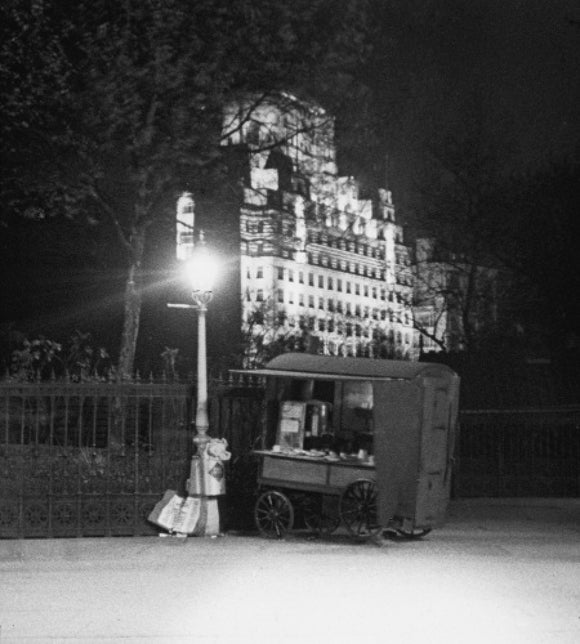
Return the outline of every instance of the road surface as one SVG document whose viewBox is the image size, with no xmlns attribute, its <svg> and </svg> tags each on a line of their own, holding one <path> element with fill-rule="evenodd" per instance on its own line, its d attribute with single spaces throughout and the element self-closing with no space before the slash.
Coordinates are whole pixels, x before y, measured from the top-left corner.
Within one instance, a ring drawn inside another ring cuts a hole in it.
<svg viewBox="0 0 580 644">
<path fill-rule="evenodd" d="M 139 538 L 0 541 L 0 644 L 12 642 L 95 642 L 304 643 L 437 642 L 534 644 L 539 643 L 578 644 L 580 640 L 580 499 L 564 501 L 552 500 L 454 501 L 447 524 L 419 542 L 386 541 L 382 545 L 354 543 L 341 534 L 322 540 L 303 533 L 282 541 L 269 541 L 253 535 L 230 534 L 217 538 Z"/>
</svg>

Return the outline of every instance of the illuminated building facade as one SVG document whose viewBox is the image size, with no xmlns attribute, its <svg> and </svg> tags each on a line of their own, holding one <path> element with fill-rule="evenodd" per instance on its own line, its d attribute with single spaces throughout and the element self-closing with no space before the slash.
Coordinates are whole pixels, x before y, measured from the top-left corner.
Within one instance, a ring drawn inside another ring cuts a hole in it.
<svg viewBox="0 0 580 644">
<path fill-rule="evenodd" d="M 402 227 L 396 223 L 395 208 L 390 191 L 381 188 L 373 199 L 361 198 L 358 182 L 352 177 L 339 176 L 337 169 L 333 119 L 319 107 L 284 94 L 256 103 L 250 97 L 226 108 L 224 118 L 224 145 L 242 151 L 246 166 L 241 174 L 239 200 L 233 213 L 229 206 L 229 231 L 234 217 L 239 246 L 239 262 L 234 277 L 238 280 L 240 305 L 237 311 L 246 365 L 259 364 L 277 346 L 285 350 L 297 348 L 335 355 L 389 357 L 417 359 L 419 342 L 410 305 L 413 295 L 413 273 L 410 250 L 404 243 Z M 180 209 L 189 203 L 182 199 Z"/>
</svg>

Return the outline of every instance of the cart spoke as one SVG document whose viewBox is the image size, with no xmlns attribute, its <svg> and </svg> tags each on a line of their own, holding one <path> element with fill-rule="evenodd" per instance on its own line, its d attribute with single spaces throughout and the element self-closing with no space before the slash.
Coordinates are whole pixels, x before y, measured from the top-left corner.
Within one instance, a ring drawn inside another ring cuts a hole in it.
<svg viewBox="0 0 580 644">
<path fill-rule="evenodd" d="M 378 524 L 377 517 L 377 497 L 375 483 L 370 480 L 362 479 L 351 484 L 347 487 L 342 496 L 340 502 L 340 515 L 345 525 L 349 532 L 358 538 L 366 538 L 377 534 L 381 528 Z"/>
<path fill-rule="evenodd" d="M 261 534 L 270 538 L 279 538 L 283 537 L 285 533 L 292 529 L 294 521 L 294 513 L 292 505 L 287 496 L 281 492 L 276 490 L 270 490 L 263 493 L 258 499 L 256 503 L 254 515 L 256 525 Z"/>
</svg>

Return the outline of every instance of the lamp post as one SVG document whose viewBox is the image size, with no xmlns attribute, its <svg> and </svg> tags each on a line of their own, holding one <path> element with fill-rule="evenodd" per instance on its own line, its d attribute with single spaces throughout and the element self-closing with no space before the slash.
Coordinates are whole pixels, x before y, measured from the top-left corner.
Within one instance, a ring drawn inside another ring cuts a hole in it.
<svg viewBox="0 0 580 644">
<path fill-rule="evenodd" d="M 203 231 L 200 231 L 198 243 L 185 267 L 186 273 L 191 289 L 192 298 L 198 313 L 197 393 L 196 411 L 194 423 L 195 433 L 193 441 L 196 446 L 198 454 L 203 458 L 207 444 L 210 439 L 208 435 L 209 426 L 208 405 L 206 334 L 206 319 L 207 307 L 213 296 L 213 282 L 216 271 L 216 264 L 205 243 Z"/>
<path fill-rule="evenodd" d="M 196 309 L 198 314 L 197 381 L 196 411 L 193 423 L 194 434 L 193 441 L 196 449 L 191 461 L 190 477 L 186 483 L 188 498 L 184 503 L 187 508 L 187 534 L 214 536 L 219 535 L 219 510 L 216 497 L 225 495 L 225 478 L 223 462 L 229 460 L 231 454 L 226 451 L 227 443 L 224 439 L 211 439 L 209 435 L 206 335 L 206 313 L 213 294 L 213 282 L 217 272 L 217 264 L 206 246 L 203 231 L 200 230 L 197 243 L 193 246 L 193 239 L 188 242 L 185 254 L 184 275 L 190 288 L 193 304 L 168 304 L 170 308 Z"/>
</svg>

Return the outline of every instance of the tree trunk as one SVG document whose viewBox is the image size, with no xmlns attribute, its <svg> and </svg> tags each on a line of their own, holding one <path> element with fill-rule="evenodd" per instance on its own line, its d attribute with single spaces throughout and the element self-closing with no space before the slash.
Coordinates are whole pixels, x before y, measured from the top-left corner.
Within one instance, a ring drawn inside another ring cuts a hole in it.
<svg viewBox="0 0 580 644">
<path fill-rule="evenodd" d="M 118 375 L 120 380 L 127 380 L 133 377 L 136 348 L 139 330 L 142 301 L 142 295 L 140 282 L 140 272 L 143 255 L 145 238 L 145 230 L 139 229 L 131 236 L 132 256 L 125 287 L 124 304 L 124 317 L 118 368 Z"/>
</svg>

